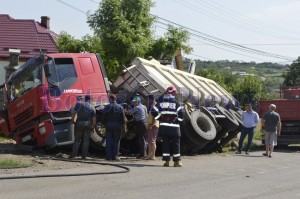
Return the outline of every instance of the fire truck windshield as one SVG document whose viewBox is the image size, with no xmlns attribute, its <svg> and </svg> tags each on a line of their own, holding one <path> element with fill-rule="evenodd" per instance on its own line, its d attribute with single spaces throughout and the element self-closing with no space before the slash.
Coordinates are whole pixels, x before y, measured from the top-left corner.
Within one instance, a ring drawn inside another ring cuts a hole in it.
<svg viewBox="0 0 300 199">
<path fill-rule="evenodd" d="M 15 77 L 11 78 L 10 93 L 9 91 L 11 100 L 13 100 L 19 97 L 23 94 L 35 87 L 39 86 L 42 82 L 42 63 L 38 62 L 34 62 L 30 64 L 26 64 L 19 70 L 18 71 L 18 75 L 15 75 Z"/>
<path fill-rule="evenodd" d="M 76 82 L 77 82 L 77 76 L 72 58 L 55 58 L 53 59 L 49 58 L 48 61 L 49 66 L 51 74 L 51 75 L 48 79 L 49 87 L 51 96 L 60 96 L 63 90 L 68 89 Z"/>
</svg>

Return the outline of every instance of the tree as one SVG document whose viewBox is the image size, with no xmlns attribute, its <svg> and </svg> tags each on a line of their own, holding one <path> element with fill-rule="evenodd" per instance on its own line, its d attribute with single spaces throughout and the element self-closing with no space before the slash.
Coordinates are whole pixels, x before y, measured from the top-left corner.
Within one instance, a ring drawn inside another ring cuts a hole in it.
<svg viewBox="0 0 300 199">
<path fill-rule="evenodd" d="M 64 53 L 71 52 L 69 53 L 87 52 L 103 54 L 103 49 L 102 51 L 101 43 L 99 38 L 95 36 L 85 35 L 86 36 L 82 37 L 82 40 L 76 39 L 72 36 L 65 32 L 61 32 L 58 38 L 57 43 L 57 47 L 59 52 L 66 52 Z"/>
<path fill-rule="evenodd" d="M 283 85 L 285 86 L 289 86 L 300 85 L 300 57 L 298 57 L 298 59 L 293 62 L 290 66 L 290 68 L 288 72 L 283 75 L 284 79 Z"/>
<path fill-rule="evenodd" d="M 180 52 L 182 51 L 187 54 L 189 54 L 192 50 L 192 49 L 187 43 L 190 38 L 190 35 L 188 31 L 182 28 L 177 28 L 173 26 L 169 25 L 168 30 L 163 37 L 161 37 L 154 41 L 153 45 L 152 45 L 150 50 L 148 51 L 146 55 L 154 57 L 155 59 L 166 60 L 170 60 Z"/>
<path fill-rule="evenodd" d="M 103 47 L 105 56 L 104 63 L 110 79 L 113 80 L 122 72 L 122 65 L 127 65 L 131 63 L 132 59 L 138 56 L 143 57 L 150 47 L 153 41 L 152 36 L 151 27 L 155 18 L 150 13 L 150 8 L 155 4 L 150 0 L 104 0 L 100 2 L 99 7 L 94 13 L 88 16 L 88 21 L 89 25 L 100 39 Z"/>
<path fill-rule="evenodd" d="M 254 76 L 247 76 L 244 78 L 239 80 L 237 84 L 234 89 L 234 94 L 241 105 L 242 105 L 250 103 L 255 106 L 253 107 L 255 108 L 256 103 L 258 100 L 266 98 L 266 89 L 263 82 L 261 78 Z"/>
</svg>

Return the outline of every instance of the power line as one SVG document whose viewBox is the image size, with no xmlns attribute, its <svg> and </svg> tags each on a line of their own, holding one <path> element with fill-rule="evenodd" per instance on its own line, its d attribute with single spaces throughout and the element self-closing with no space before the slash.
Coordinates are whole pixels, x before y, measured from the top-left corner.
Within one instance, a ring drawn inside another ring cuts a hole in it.
<svg viewBox="0 0 300 199">
<path fill-rule="evenodd" d="M 217 10 L 217 11 L 212 8 L 209 5 L 198 2 L 198 4 L 202 4 L 206 9 L 203 9 L 196 5 L 191 3 L 192 2 L 186 2 L 185 0 L 181 0 L 179 1 L 175 0 L 173 1 L 184 6 L 196 12 L 209 17 L 213 18 L 226 24 L 228 24 L 237 28 L 243 29 L 256 34 L 262 34 L 274 37 L 283 39 L 287 39 L 287 38 L 286 36 L 280 35 L 277 34 L 271 31 L 271 32 L 264 27 L 257 27 L 257 25 L 250 24 L 249 22 L 245 21 L 239 22 L 237 17 L 234 17 L 234 18 L 226 13 L 221 17 L 220 14 L 223 11 Z M 300 39 L 290 38 L 288 38 L 290 40 L 295 40 L 299 41 Z M 213 12 L 207 11 L 206 8 L 207 9 L 213 9 Z M 201 12 L 198 11 L 200 10 Z M 225 15 L 226 19 L 224 16 Z"/>
<path fill-rule="evenodd" d="M 200 38 L 207 41 L 212 42 L 214 47 L 219 48 L 221 47 L 216 47 L 217 44 L 220 45 L 242 51 L 249 53 L 255 54 L 263 56 L 268 56 L 270 57 L 282 59 L 290 61 L 294 60 L 294 58 L 278 55 L 257 50 L 250 48 L 237 44 L 232 43 L 203 33 L 186 27 L 162 18 L 157 16 L 154 16 L 161 20 L 166 21 L 169 23 L 174 24 L 177 26 L 184 28 L 191 31 L 196 32 L 196 34 L 194 33 L 190 33 L 192 36 Z M 86 15 L 87 13 L 80 9 L 76 8 L 76 7 L 61 0 L 56 0 L 59 2 L 77 11 L 85 14 Z M 235 52 L 234 53 L 246 56 L 246 55 Z M 91 2 L 97 3 L 95 1 L 91 0 Z M 226 51 L 232 52 L 227 49 Z M 163 23 L 162 23 L 164 25 L 168 25 Z M 226 49 L 220 48 L 224 50 Z M 256 59 L 258 58 L 253 58 Z"/>
<path fill-rule="evenodd" d="M 238 45 L 253 46 L 287 46 L 296 45 L 300 45 L 300 43 L 271 43 L 267 44 L 266 42 L 266 44 L 262 43 L 239 43 Z M 191 44 L 194 45 L 212 45 L 208 43 L 202 43 L 200 44 Z"/>
<path fill-rule="evenodd" d="M 74 6 L 61 0 L 57 0 L 57 2 L 61 3 L 75 10 L 77 10 L 77 11 L 82 13 L 86 15 L 88 13 L 84 11 L 78 8 L 77 8 Z"/>
<path fill-rule="evenodd" d="M 299 36 L 300 32 L 298 32 L 290 30 L 284 29 L 281 27 L 275 26 L 261 21 L 250 17 L 242 14 L 219 3 L 213 0 L 210 0 L 205 3 L 212 4 L 217 4 L 217 6 L 221 9 L 226 10 L 224 11 L 228 10 L 230 14 L 235 15 L 233 16 L 241 17 L 245 19 L 261 25 L 261 27 L 268 27 L 272 29 L 277 30 L 291 34 L 297 34 L 295 35 Z"/>
<path fill-rule="evenodd" d="M 189 30 L 190 34 L 207 41 L 211 42 L 215 44 L 219 44 L 236 49 L 237 48 L 243 51 L 246 51 L 265 56 L 282 59 L 290 61 L 294 60 L 294 58 L 285 56 L 278 55 L 250 48 L 240 45 L 230 42 L 214 37 L 204 33 L 198 31 L 181 25 L 177 23 L 169 21 L 169 20 L 160 17 L 156 17 L 159 19 L 165 21 L 169 23 L 186 29 Z M 196 33 L 193 33 L 194 32 Z"/>
</svg>

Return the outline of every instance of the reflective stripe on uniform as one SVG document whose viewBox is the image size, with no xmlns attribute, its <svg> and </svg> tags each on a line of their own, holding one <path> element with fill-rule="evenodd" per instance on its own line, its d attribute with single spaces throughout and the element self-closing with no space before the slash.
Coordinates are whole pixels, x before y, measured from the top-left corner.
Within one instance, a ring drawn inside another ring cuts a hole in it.
<svg viewBox="0 0 300 199">
<path fill-rule="evenodd" d="M 163 156 L 169 156 L 171 155 L 167 153 L 163 153 Z"/>
<path fill-rule="evenodd" d="M 160 113 L 153 119 L 158 120 L 158 118 L 162 115 Z"/>
<path fill-rule="evenodd" d="M 173 157 L 180 157 L 180 154 L 173 154 Z"/>
<path fill-rule="evenodd" d="M 161 115 L 162 113 L 163 115 L 166 114 L 170 115 L 169 114 L 173 115 L 177 115 L 177 113 L 173 111 L 161 111 Z"/>
<path fill-rule="evenodd" d="M 182 109 L 184 108 L 181 106 L 177 108 L 177 112 L 178 112 Z"/>
<path fill-rule="evenodd" d="M 182 118 L 178 118 L 177 117 L 178 121 L 183 121 L 183 119 Z"/>
<path fill-rule="evenodd" d="M 164 123 L 160 123 L 160 126 L 167 126 L 176 127 L 180 127 L 180 125 L 178 124 Z"/>
</svg>

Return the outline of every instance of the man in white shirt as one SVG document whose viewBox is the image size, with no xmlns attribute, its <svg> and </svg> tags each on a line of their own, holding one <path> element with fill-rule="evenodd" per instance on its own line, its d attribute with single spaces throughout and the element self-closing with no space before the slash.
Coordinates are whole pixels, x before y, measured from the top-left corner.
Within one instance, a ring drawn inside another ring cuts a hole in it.
<svg viewBox="0 0 300 199">
<path fill-rule="evenodd" d="M 254 132 L 254 130 L 256 126 L 259 121 L 259 117 L 257 113 L 254 111 L 253 110 L 251 104 L 246 104 L 245 107 L 245 111 L 242 112 L 242 116 L 243 128 L 241 132 L 238 149 L 237 154 L 241 154 L 245 137 L 248 135 L 248 141 L 245 149 L 245 153 L 248 154 L 252 143 Z"/>
</svg>

